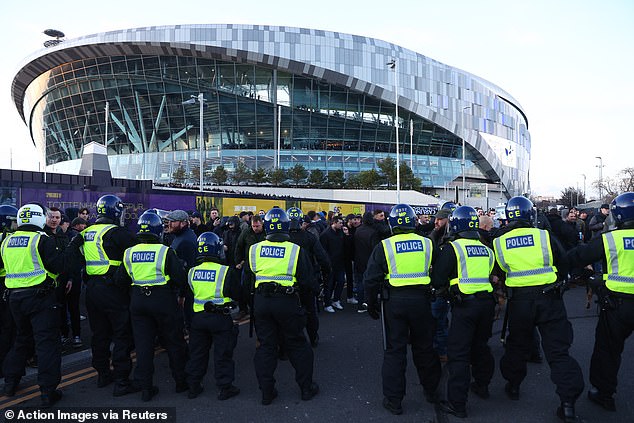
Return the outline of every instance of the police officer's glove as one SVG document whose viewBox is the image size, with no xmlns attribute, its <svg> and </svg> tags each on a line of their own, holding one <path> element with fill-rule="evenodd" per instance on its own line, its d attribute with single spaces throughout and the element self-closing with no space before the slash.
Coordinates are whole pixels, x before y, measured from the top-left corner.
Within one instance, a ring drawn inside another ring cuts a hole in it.
<svg viewBox="0 0 634 423">
<path fill-rule="evenodd" d="M 380 317 L 380 305 L 377 303 L 369 303 L 368 306 L 367 312 L 370 317 L 375 320 L 378 320 Z"/>
</svg>

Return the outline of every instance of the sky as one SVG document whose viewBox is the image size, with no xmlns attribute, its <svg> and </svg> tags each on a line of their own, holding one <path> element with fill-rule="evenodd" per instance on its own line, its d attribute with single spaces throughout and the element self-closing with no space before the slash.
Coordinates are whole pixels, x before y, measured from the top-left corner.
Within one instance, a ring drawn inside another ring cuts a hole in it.
<svg viewBox="0 0 634 423">
<path fill-rule="evenodd" d="M 11 99 L 10 90 L 13 77 L 25 58 L 39 49 L 48 38 L 42 32 L 48 28 L 61 30 L 70 38 L 111 30 L 160 25 L 193 24 L 246 24 L 279 25 L 321 29 L 371 37 L 394 43 L 486 79 L 508 92 L 521 104 L 528 118 L 532 142 L 530 174 L 531 194 L 559 196 L 565 187 L 584 188 L 584 178 L 588 198 L 599 196 L 592 184 L 599 179 L 599 155 L 602 159 L 604 178 L 617 176 L 625 167 L 634 167 L 634 136 L 630 124 L 634 118 L 634 0 L 605 0 L 601 2 L 586 0 L 444 0 L 344 1 L 321 0 L 313 2 L 278 0 L 267 2 L 259 0 L 242 0 L 236 3 L 187 0 L 173 1 L 153 0 L 93 2 L 32 0 L 28 2 L 4 2 L 0 7 L 3 63 L 0 69 L 0 118 L 3 134 L 0 144 L 0 168 L 38 170 L 41 164 L 27 129 Z"/>
</svg>

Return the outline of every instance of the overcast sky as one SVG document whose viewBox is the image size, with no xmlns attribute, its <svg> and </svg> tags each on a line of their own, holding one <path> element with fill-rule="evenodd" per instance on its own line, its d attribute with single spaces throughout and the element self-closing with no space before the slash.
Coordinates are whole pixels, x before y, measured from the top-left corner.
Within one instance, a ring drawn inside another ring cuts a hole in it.
<svg viewBox="0 0 634 423">
<path fill-rule="evenodd" d="M 605 177 L 614 176 L 626 167 L 634 167 L 634 137 L 631 124 L 634 119 L 634 0 L 605 0 L 601 2 L 586 0 L 482 0 L 342 1 L 320 0 L 316 2 L 243 0 L 235 3 L 185 0 L 126 1 L 112 0 L 105 2 L 31 0 L 25 3 L 5 1 L 0 7 L 3 63 L 0 69 L 0 112 L 3 134 L 0 144 L 0 168 L 38 170 L 39 161 L 26 126 L 20 118 L 10 96 L 11 81 L 23 59 L 40 48 L 47 37 L 41 32 L 48 28 L 60 29 L 69 38 L 111 30 L 155 25 L 233 23 L 294 26 L 344 32 L 376 38 L 397 44 L 486 79 L 507 91 L 522 105 L 528 117 L 532 141 L 531 164 L 531 188 L 534 195 L 559 195 L 562 189 L 569 186 L 582 188 L 585 173 L 588 197 L 598 195 L 591 185 L 599 176 L 597 155 L 602 157 Z"/>
</svg>

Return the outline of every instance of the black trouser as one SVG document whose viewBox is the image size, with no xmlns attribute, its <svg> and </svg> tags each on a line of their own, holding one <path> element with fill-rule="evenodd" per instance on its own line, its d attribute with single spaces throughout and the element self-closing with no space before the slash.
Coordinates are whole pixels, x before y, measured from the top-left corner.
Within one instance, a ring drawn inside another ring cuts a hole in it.
<svg viewBox="0 0 634 423">
<path fill-rule="evenodd" d="M 354 282 L 353 263 L 351 259 L 344 258 L 344 265 L 346 277 L 346 291 L 348 299 L 354 297 Z"/>
<path fill-rule="evenodd" d="M 81 290 L 81 280 L 79 281 L 73 281 L 70 291 L 67 294 L 65 284 L 59 286 L 55 289 L 57 301 L 60 305 L 60 329 L 61 335 L 66 339 L 69 335 L 69 326 L 68 321 L 70 317 L 70 327 L 72 330 L 73 336 L 80 336 L 80 311 L 79 306 Z"/>
<path fill-rule="evenodd" d="M 513 385 L 519 386 L 526 376 L 527 370 L 527 361 L 530 355 L 534 327 L 538 327 L 542 340 L 542 347 L 547 361 L 551 369 L 551 379 L 557 387 L 556 391 L 561 401 L 574 402 L 583 391 L 584 383 L 582 372 L 576 360 L 569 355 L 569 349 L 573 340 L 573 333 L 572 326 L 568 320 L 564 302 L 557 290 L 542 294 L 539 288 L 513 288 L 513 294 L 507 305 L 509 316 L 508 326 L 509 333 L 506 339 L 506 350 L 500 362 L 500 367 L 503 377 Z"/>
<path fill-rule="evenodd" d="M 90 276 L 87 282 L 86 293 L 86 305 L 92 337 L 91 343 L 92 353 L 92 366 L 100 373 L 106 373 L 110 371 L 110 362 L 112 362 L 114 380 L 126 380 L 130 375 L 132 363 L 130 353 L 134 348 L 130 321 L 129 304 L 130 300 L 127 291 L 112 285 L 110 280 L 102 276 Z M 109 349 L 113 342 L 112 355 Z"/>
<path fill-rule="evenodd" d="M 494 358 L 488 345 L 488 341 L 492 335 L 492 327 L 495 310 L 495 301 L 492 295 L 488 298 L 471 298 L 452 304 L 452 315 L 448 338 L 448 362 L 446 367 L 448 371 L 447 398 L 452 404 L 463 408 L 467 401 L 469 387 L 472 375 L 477 384 L 481 386 L 488 386 L 494 373 Z"/>
<path fill-rule="evenodd" d="M 190 386 L 200 383 L 207 373 L 209 360 L 209 354 L 212 344 L 214 349 L 213 359 L 214 365 L 214 375 L 217 387 L 222 387 L 232 384 L 235 378 L 235 363 L 233 359 L 233 353 L 237 344 L 238 332 L 238 325 L 234 324 L 231 316 L 217 313 L 209 313 L 202 311 L 194 313 L 189 333 L 189 345 L 190 357 L 185 369 Z"/>
<path fill-rule="evenodd" d="M 618 371 L 621 363 L 621 355 L 624 349 L 625 340 L 630 336 L 634 328 L 634 299 L 619 299 L 614 301 L 617 309 L 601 310 L 595 332 L 595 341 L 590 368 L 590 383 L 597 388 L 602 395 L 612 395 L 616 392 Z"/>
<path fill-rule="evenodd" d="M 16 325 L 16 339 L 13 346 L 5 358 L 3 369 L 6 383 L 17 383 L 25 373 L 24 370 L 26 361 L 32 353 L 33 338 L 35 341 L 35 348 L 38 359 L 38 383 L 42 392 L 49 392 L 56 389 L 61 380 L 61 344 L 59 330 L 59 307 L 53 290 L 44 291 L 33 288 L 16 292 L 10 292 L 9 301 L 11 312 Z"/>
<path fill-rule="evenodd" d="M 136 286 L 131 288 L 130 313 L 137 357 L 137 363 L 134 378 L 143 389 L 149 389 L 153 386 L 154 360 L 154 352 L 155 340 L 157 335 L 162 346 L 166 349 L 173 378 L 178 383 L 185 382 L 185 365 L 187 358 L 187 345 L 184 339 L 183 326 L 179 318 L 181 311 L 178 306 L 176 293 L 167 287 L 151 287 L 151 295 L 146 295 L 145 291 Z"/>
<path fill-rule="evenodd" d="M 317 299 L 313 291 L 308 289 L 301 289 L 299 295 L 302 306 L 305 310 L 306 314 L 306 331 L 311 342 L 314 342 L 318 335 L 319 325 L 319 321 L 317 311 Z"/>
<path fill-rule="evenodd" d="M 392 400 L 402 400 L 406 392 L 406 382 L 407 344 L 411 342 L 412 357 L 421 383 L 426 393 L 432 393 L 436 391 L 441 377 L 441 365 L 437 354 L 433 348 L 432 340 L 435 327 L 428 296 L 422 292 L 414 292 L 410 290 L 401 294 L 397 293 L 397 289 L 392 289 L 389 300 L 385 301 L 384 305 L 387 346 L 384 356 L 382 369 L 383 391 L 384 396 Z"/>
<path fill-rule="evenodd" d="M 60 335 L 66 338 L 68 338 L 69 328 L 66 310 L 66 302 L 65 283 L 64 286 L 60 285 L 54 288 L 56 300 L 59 306 L 58 309 L 60 314 L 59 321 L 60 324 L 59 329 Z"/>
<path fill-rule="evenodd" d="M 185 298 L 182 311 L 184 326 L 187 330 L 189 330 L 193 316 L 193 303 L 194 297 L 191 289 L 186 289 L 185 294 Z"/>
<path fill-rule="evenodd" d="M 302 390 L 309 390 L 312 383 L 314 358 L 312 349 L 308 343 L 304 334 L 304 329 L 306 322 L 306 314 L 297 295 L 255 293 L 254 301 L 255 329 L 259 343 L 254 358 L 255 369 L 260 388 L 265 396 L 270 396 L 273 391 L 275 384 L 274 372 L 277 366 L 278 352 L 278 340 L 282 339 L 291 364 L 295 370 L 295 380 Z"/>
<path fill-rule="evenodd" d="M 82 280 L 74 280 L 70 291 L 66 296 L 66 308 L 65 313 L 67 312 L 70 319 L 70 324 L 73 336 L 81 336 L 80 311 L 80 298 L 82 286 Z M 62 334 L 66 336 L 67 332 Z"/>
<path fill-rule="evenodd" d="M 9 302 L 3 299 L 5 288 L 0 289 L 0 373 L 2 370 L 2 364 L 8 352 L 12 346 L 15 340 L 15 324 L 10 309 Z M 0 374 L 0 378 L 4 375 Z"/>
</svg>

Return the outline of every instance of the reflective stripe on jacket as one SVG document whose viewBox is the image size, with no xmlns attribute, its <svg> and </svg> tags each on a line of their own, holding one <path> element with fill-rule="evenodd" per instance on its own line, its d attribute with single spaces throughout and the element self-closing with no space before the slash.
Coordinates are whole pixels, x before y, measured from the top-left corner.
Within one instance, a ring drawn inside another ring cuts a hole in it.
<svg viewBox="0 0 634 423">
<path fill-rule="evenodd" d="M 103 236 L 109 231 L 117 227 L 111 224 L 95 224 L 85 229 L 80 234 L 84 239 L 84 243 L 81 250 L 85 257 L 86 265 L 86 273 L 89 275 L 103 275 L 107 273 L 110 266 L 121 266 L 121 261 L 109 259 L 103 247 Z"/>
<path fill-rule="evenodd" d="M 280 242 L 273 242 L 266 240 L 251 246 L 249 252 L 249 264 L 251 269 L 255 275 L 255 287 L 264 282 L 274 282 L 284 286 L 291 286 L 297 283 L 295 274 L 299 255 L 300 247 L 288 241 Z"/>
<path fill-rule="evenodd" d="M 37 247 L 41 236 L 48 236 L 42 232 L 17 231 L 9 235 L 2 244 L 1 252 L 6 271 L 5 284 L 7 288 L 25 288 L 38 285 L 44 282 L 48 276 L 54 280 L 56 277 L 45 269 Z"/>
<path fill-rule="evenodd" d="M 152 286 L 165 285 L 171 279 L 165 272 L 166 257 L 169 247 L 161 244 L 138 244 L 125 250 L 123 263 L 127 272 L 132 280 L 132 285 L 137 286 Z"/>
<path fill-rule="evenodd" d="M 544 285 L 557 281 L 556 268 L 553 264 L 553 255 L 549 235 L 547 231 L 534 228 L 516 228 L 502 235 L 494 240 L 494 247 L 497 263 L 507 273 L 505 285 L 511 287 L 523 287 Z"/>
<path fill-rule="evenodd" d="M 607 267 L 604 271 L 603 279 L 606 281 L 606 286 L 612 291 L 628 294 L 634 294 L 634 229 L 621 229 L 602 234 Z"/>
<path fill-rule="evenodd" d="M 457 285 L 460 292 L 468 295 L 483 291 L 492 292 L 493 290 L 489 277 L 494 265 L 495 260 L 493 251 L 487 247 L 478 240 L 461 238 L 450 242 L 455 252 L 457 260 L 457 278 L 450 279 L 450 285 Z"/>
<path fill-rule="evenodd" d="M 431 282 L 429 272 L 433 250 L 433 244 L 431 240 L 412 233 L 399 234 L 394 235 L 382 241 L 383 248 L 388 267 L 388 273 L 385 277 L 391 286 L 427 285 Z"/>
<path fill-rule="evenodd" d="M 223 296 L 224 285 L 229 267 L 213 262 L 204 262 L 199 265 L 190 269 L 188 273 L 188 282 L 194 296 L 193 307 L 194 312 L 198 312 L 203 311 L 205 303 L 210 302 L 217 306 L 221 306 L 232 301 L 231 298 Z"/>
</svg>

